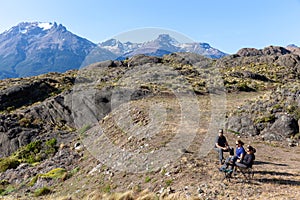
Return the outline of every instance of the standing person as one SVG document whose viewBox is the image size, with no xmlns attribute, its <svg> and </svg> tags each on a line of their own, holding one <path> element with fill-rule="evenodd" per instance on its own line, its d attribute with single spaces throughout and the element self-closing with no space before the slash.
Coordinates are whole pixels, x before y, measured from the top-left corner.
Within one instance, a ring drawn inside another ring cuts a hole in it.
<svg viewBox="0 0 300 200">
<path fill-rule="evenodd" d="M 226 137 L 224 136 L 223 129 L 220 129 L 218 133 L 218 136 L 216 137 L 214 149 L 219 153 L 219 164 L 223 164 L 223 158 L 224 160 L 223 153 L 223 152 L 227 152 L 231 151 L 231 149 L 228 144 Z"/>
</svg>

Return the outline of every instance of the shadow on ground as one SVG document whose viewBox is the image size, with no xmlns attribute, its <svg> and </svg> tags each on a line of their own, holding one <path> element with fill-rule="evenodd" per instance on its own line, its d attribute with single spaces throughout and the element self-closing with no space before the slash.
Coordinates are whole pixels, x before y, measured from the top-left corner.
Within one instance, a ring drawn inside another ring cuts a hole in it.
<svg viewBox="0 0 300 200">
<path fill-rule="evenodd" d="M 271 175 L 284 176 L 296 176 L 298 175 L 286 172 L 271 171 L 254 171 L 255 174 L 267 175 Z"/>
<path fill-rule="evenodd" d="M 255 161 L 255 163 L 253 164 L 258 165 L 268 165 L 283 166 L 289 166 L 287 164 L 277 163 L 262 161 Z"/>
<path fill-rule="evenodd" d="M 296 186 L 300 186 L 300 181 L 292 180 L 288 179 L 272 178 L 260 178 L 262 179 L 258 179 L 256 180 L 262 183 L 269 183 L 281 185 L 287 185 Z"/>
</svg>

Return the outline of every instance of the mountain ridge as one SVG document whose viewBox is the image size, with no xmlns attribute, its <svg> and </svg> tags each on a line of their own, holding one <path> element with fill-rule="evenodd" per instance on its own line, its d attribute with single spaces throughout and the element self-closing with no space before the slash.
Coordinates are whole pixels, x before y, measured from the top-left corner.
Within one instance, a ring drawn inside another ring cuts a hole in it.
<svg viewBox="0 0 300 200">
<path fill-rule="evenodd" d="M 118 55 L 118 60 L 126 59 L 127 57 L 131 57 L 138 54 L 143 54 L 147 55 L 160 56 L 170 53 L 179 52 L 188 52 L 195 53 L 206 56 L 206 57 L 218 59 L 229 54 L 224 53 L 217 49 L 212 47 L 207 43 L 194 42 L 182 43 L 179 42 L 168 34 L 160 34 L 156 39 L 140 43 L 136 43 L 128 42 L 123 43 L 116 39 L 110 39 L 99 44 L 100 47 L 107 49 L 112 51 Z"/>
<path fill-rule="evenodd" d="M 175 52 L 195 52 L 213 58 L 219 58 L 228 54 L 226 54 L 203 43 L 191 44 L 179 43 L 173 38 L 167 34 L 160 34 L 157 39 L 140 43 L 125 42 L 123 43 L 114 39 L 110 39 L 102 43 L 96 44 L 71 32 L 64 26 L 55 22 L 22 22 L 0 34 L 0 79 L 32 76 L 42 74 L 49 72 L 64 72 L 71 69 L 76 69 L 92 63 L 107 60 L 121 60 L 139 54 L 159 56 Z"/>
</svg>

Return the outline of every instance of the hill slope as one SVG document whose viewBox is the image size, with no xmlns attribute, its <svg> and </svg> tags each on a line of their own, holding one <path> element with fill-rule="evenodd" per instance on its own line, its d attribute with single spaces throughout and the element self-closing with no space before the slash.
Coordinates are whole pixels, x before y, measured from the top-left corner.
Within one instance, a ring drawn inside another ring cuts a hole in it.
<svg viewBox="0 0 300 200">
<path fill-rule="evenodd" d="M 160 197 L 164 199 L 226 199 L 231 198 L 246 199 L 297 199 L 300 195 L 299 158 L 299 127 L 293 123 L 299 120 L 298 110 L 299 76 L 299 56 L 278 47 L 267 47 L 264 51 L 277 53 L 256 54 L 257 50 L 245 49 L 250 55 L 241 53 L 216 60 L 190 53 L 174 53 L 160 57 L 138 55 L 124 61 L 109 61 L 93 64 L 78 71 L 70 71 L 64 74 L 53 73 L 31 78 L 0 80 L 1 121 L 0 140 L 1 156 L 0 165 L 1 193 L 5 198 L 24 199 L 34 198 L 57 199 L 97 199 L 129 197 L 154 199 Z M 223 174 L 218 171 L 217 156 L 212 149 L 216 132 L 221 127 L 227 131 L 226 135 L 231 145 L 239 138 L 257 148 L 254 179 L 246 183 L 241 175 L 236 175 L 230 183 L 222 180 Z M 31 93 L 25 100 L 22 92 Z"/>
</svg>

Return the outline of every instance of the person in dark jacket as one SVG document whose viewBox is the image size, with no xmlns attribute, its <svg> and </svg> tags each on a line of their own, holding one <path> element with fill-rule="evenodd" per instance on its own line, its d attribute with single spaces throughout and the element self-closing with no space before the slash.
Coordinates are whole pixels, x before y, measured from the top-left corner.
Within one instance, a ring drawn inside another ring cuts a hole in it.
<svg viewBox="0 0 300 200">
<path fill-rule="evenodd" d="M 219 156 L 219 164 L 223 164 L 223 158 L 224 160 L 223 153 L 224 152 L 230 152 L 234 150 L 230 148 L 228 143 L 226 137 L 224 136 L 223 129 L 220 129 L 217 137 L 216 137 L 214 149 L 218 152 Z"/>
<path fill-rule="evenodd" d="M 241 168 L 251 168 L 253 164 L 255 159 L 255 155 L 254 154 L 256 151 L 256 149 L 249 145 L 246 150 L 247 154 L 244 157 L 242 161 L 243 162 L 235 162 L 235 165 Z"/>
</svg>

